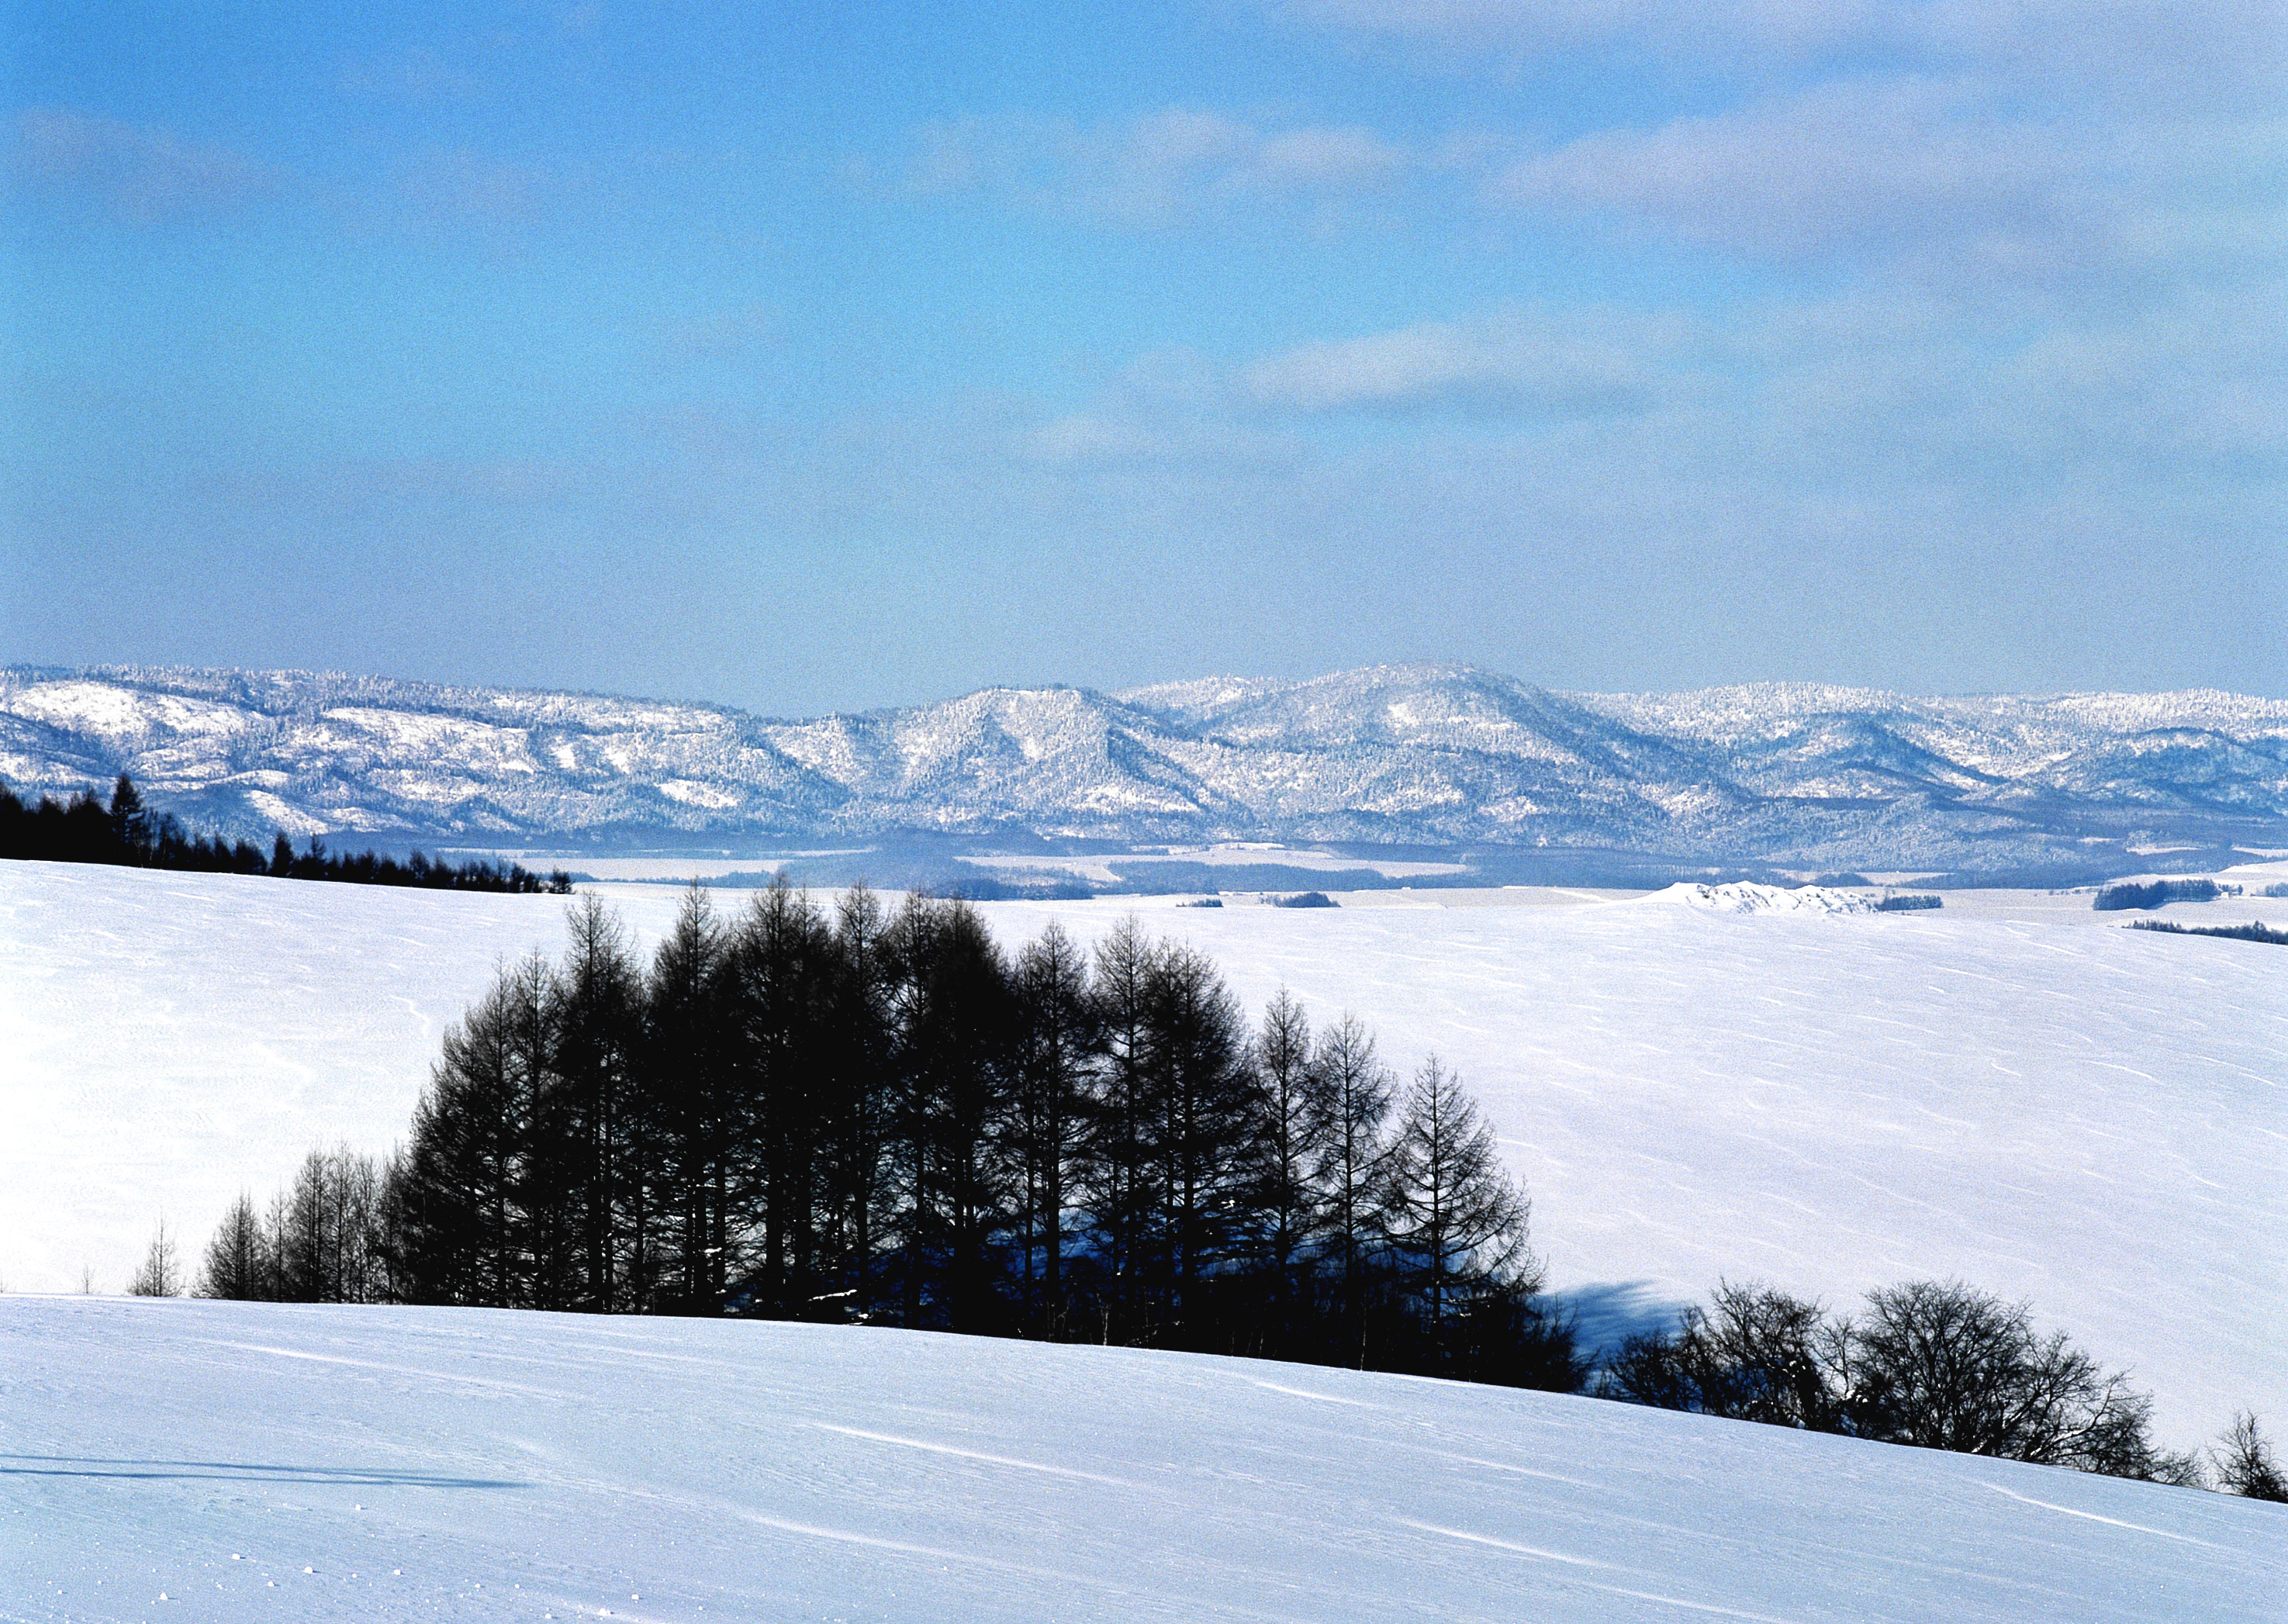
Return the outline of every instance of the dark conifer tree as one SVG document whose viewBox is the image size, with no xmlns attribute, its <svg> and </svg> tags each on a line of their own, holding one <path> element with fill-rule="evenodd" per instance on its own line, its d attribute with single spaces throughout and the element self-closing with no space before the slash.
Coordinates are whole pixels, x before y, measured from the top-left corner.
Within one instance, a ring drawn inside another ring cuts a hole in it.
<svg viewBox="0 0 2288 1624">
<path fill-rule="evenodd" d="M 908 1232 L 905 1251 L 907 1324 L 971 1331 L 997 1328 L 1002 1319 L 995 1238 L 1006 1226 L 1007 1180 L 996 1152 L 1012 1091 L 1016 1022 L 1007 970 L 991 935 L 970 905 L 957 901 L 917 903 L 902 920 L 907 987 L 900 1042 L 908 1098 L 902 1147 L 910 1169 Z"/>
<path fill-rule="evenodd" d="M 1486 1296 L 1530 1294 L 1541 1284 L 1540 1265 L 1527 1248 L 1528 1202 L 1500 1161 L 1493 1133 L 1459 1083 L 1434 1057 L 1426 1061 L 1412 1084 L 1392 1146 L 1384 1192 L 1384 1225 L 1399 1277 L 1434 1368 L 1448 1363 L 1458 1323 Z"/>
<path fill-rule="evenodd" d="M 1098 1336 L 1107 1342 L 1149 1342 L 1156 1329 L 1145 1290 L 1151 1256 L 1159 1240 L 1157 1188 L 1150 1165 L 1156 1129 L 1153 1093 L 1156 1031 L 1152 1013 L 1159 950 L 1145 939 L 1138 921 L 1131 915 L 1098 942 L 1091 987 L 1103 1058 L 1084 1156 L 1085 1202 L 1091 1220 L 1090 1241 L 1101 1279 L 1098 1308 Z"/>
<path fill-rule="evenodd" d="M 280 1205 L 278 1251 L 281 1301 L 314 1303 L 326 1299 L 326 1223 L 323 1153 L 313 1150 L 298 1170 Z"/>
<path fill-rule="evenodd" d="M 1089 994 L 1086 957 L 1054 921 L 1018 955 L 1013 976 L 1017 1020 L 1014 1081 L 1005 1150 L 1013 1165 L 1023 1323 L 1032 1334 L 1060 1339 L 1068 1335 L 1067 1213 L 1076 1196 L 1100 1049 L 1098 1011 Z"/>
<path fill-rule="evenodd" d="M 831 1051 L 837 975 L 835 938 L 818 908 L 782 880 L 758 894 L 727 943 L 724 957 L 727 1068 L 738 1112 L 735 1132 L 743 1151 L 735 1169 L 731 1201 L 735 1228 L 759 1228 L 760 1254 L 749 1287 L 754 1310 L 781 1317 L 802 1317 L 817 1294 L 820 1151 L 826 1117 L 833 1108 Z"/>
<path fill-rule="evenodd" d="M 569 944 L 553 986 L 557 1125 L 555 1175 L 567 1185 L 566 1216 L 576 1256 L 568 1272 L 565 1306 L 608 1312 L 639 1305 L 641 1288 L 624 1265 L 644 1222 L 640 1108 L 635 1068 L 642 1012 L 642 988 L 624 925 L 592 893 L 568 910 Z"/>
<path fill-rule="evenodd" d="M 723 941 L 704 890 L 695 883 L 687 891 L 676 924 L 655 950 L 647 991 L 642 1071 L 649 1146 L 663 1255 L 659 1260 L 662 1306 L 683 1313 L 719 1314 L 725 1305 L 733 1261 L 732 1198 L 739 1149 L 735 1138 L 740 1120 L 723 1054 Z"/>
<path fill-rule="evenodd" d="M 65 860 L 99 864 L 115 860 L 118 853 L 113 825 L 107 809 L 91 794 L 83 790 L 75 794 L 63 813 L 63 836 L 61 855 Z"/>
<path fill-rule="evenodd" d="M 314 1149 L 307 1154 L 276 1207 L 275 1289 L 280 1300 L 313 1303 L 360 1303 L 381 1300 L 385 1281 L 379 1260 L 381 1175 L 375 1162 L 344 1145 L 330 1153 Z"/>
<path fill-rule="evenodd" d="M 1380 1222 L 1389 1147 L 1384 1131 L 1394 1095 L 1394 1080 L 1376 1057 L 1374 1041 L 1361 1023 L 1347 1014 L 1318 1038 L 1309 1078 L 1320 1101 L 1310 1119 L 1321 1132 L 1313 1159 L 1314 1182 L 1323 1199 L 1327 1269 L 1333 1299 L 1330 1343 L 1341 1363 L 1359 1365 L 1367 1358 L 1367 1318 L 1382 1234 Z"/>
<path fill-rule="evenodd" d="M 537 950 L 505 972 L 509 987 L 505 1083 L 497 1128 L 489 1129 L 498 1145 L 500 1186 L 496 1232 L 502 1306 L 564 1307 L 576 1237 L 560 1176 L 568 1125 L 561 1116 L 553 1068 L 556 1049 L 553 971 Z"/>
<path fill-rule="evenodd" d="M 529 1280 L 530 1233 L 523 1204 L 530 1114 L 520 1041 L 533 1026 L 524 1007 L 537 990 L 522 970 L 504 970 L 484 998 L 445 1034 L 442 1053 L 417 1108 L 409 1145 L 391 1171 L 388 1196 L 395 1269 L 414 1301 L 492 1306 L 522 1306 Z"/>
<path fill-rule="evenodd" d="M 242 1193 L 229 1208 L 209 1245 L 197 1292 L 206 1297 L 246 1301 L 271 1300 L 276 1296 L 275 1264 L 266 1246 L 261 1221 L 250 1194 Z"/>
<path fill-rule="evenodd" d="M 887 1308 L 879 1264 L 884 1238 L 896 1233 L 894 1140 L 902 1116 L 902 1080 L 898 1062 L 894 1011 L 900 1001 L 901 972 L 894 932 L 878 899 L 862 885 L 846 892 L 838 907 L 835 942 L 836 977 L 829 1029 L 834 1107 L 822 1125 L 820 1151 L 823 1212 L 821 1221 L 821 1252 L 833 1262 L 822 1267 L 818 1307 L 822 1317 L 868 1319 Z"/>
<path fill-rule="evenodd" d="M 1235 1228 L 1244 1227 L 1247 1160 L 1258 1133 L 1243 1018 L 1211 961 L 1189 947 L 1172 947 L 1158 954 L 1151 993 L 1154 1159 L 1162 1241 L 1154 1260 L 1158 1271 L 1153 1292 L 1178 1346 L 1203 1345 L 1213 1334 L 1207 1287 L 1232 1251 Z"/>
<path fill-rule="evenodd" d="M 1260 1284 L 1265 1351 L 1285 1358 L 1303 1350 L 1315 1302 L 1315 1256 L 1325 1226 L 1327 1201 L 1320 1179 L 1328 1137 L 1328 1092 L 1316 1073 L 1308 1021 L 1300 1004 L 1283 987 L 1267 1007 L 1256 1044 L 1253 1073 L 1258 1096 L 1254 1114 L 1259 1126 L 1244 1171 L 1256 1222 L 1252 1238 L 1254 1274 Z"/>
<path fill-rule="evenodd" d="M 115 861 L 133 864 L 147 861 L 151 856 L 155 828 L 139 793 L 126 772 L 122 772 L 116 780 L 109 808 L 112 837 L 117 853 Z"/>
</svg>

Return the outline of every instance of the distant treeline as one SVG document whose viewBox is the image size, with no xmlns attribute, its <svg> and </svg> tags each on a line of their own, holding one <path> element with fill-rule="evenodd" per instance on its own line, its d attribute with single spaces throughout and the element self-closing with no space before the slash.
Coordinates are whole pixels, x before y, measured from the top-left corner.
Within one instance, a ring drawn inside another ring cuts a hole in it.
<svg viewBox="0 0 2288 1624">
<path fill-rule="evenodd" d="M 2202 927 L 2187 926 L 2174 922 L 2141 920 L 2132 923 L 2132 929 L 2157 932 L 2215 937 L 2276 945 L 2288 945 L 2288 931 L 2268 927 L 2257 920 L 2244 925 Z"/>
<path fill-rule="evenodd" d="M 2153 1401 L 2117 1372 L 2107 1372 L 2062 1333 L 2038 1333 L 2024 1303 L 2012 1304 L 1958 1281 L 1916 1280 L 1871 1291 L 1859 1315 L 1844 1315 L 1765 1286 L 1720 1283 L 1707 1309 L 1688 1309 L 1676 1327 L 1629 1337 L 1599 1376 L 1598 1396 L 1734 1419 L 2223 1491 L 2264 1500 L 2288 1501 L 2288 1480 L 2252 1413 L 2241 1413 L 2203 1462 L 2198 1453 L 2158 1449 L 2147 1431 Z"/>
<path fill-rule="evenodd" d="M 121 774 L 107 806 L 84 789 L 61 803 L 44 794 L 30 806 L 0 782 L 0 859 L 60 861 L 452 890 L 564 894 L 571 891 L 570 878 L 561 870 L 538 876 L 517 865 L 473 860 L 456 864 L 432 860 L 416 850 L 404 863 L 368 852 L 332 855 L 316 836 L 298 853 L 283 831 L 276 833 L 268 855 L 246 840 L 191 833 L 171 813 L 151 814 L 130 777 Z"/>
<path fill-rule="evenodd" d="M 1010 956 L 965 902 L 912 898 L 894 912 L 858 889 L 831 913 L 780 884 L 726 922 L 697 887 L 647 965 L 597 899 L 576 904 L 565 959 L 515 964 L 447 1035 L 404 1147 L 385 1166 L 317 1155 L 266 1212 L 243 1200 L 214 1243 L 204 1283 L 218 1295 L 472 1304 L 608 1312 L 758 1315 L 1253 1354 L 1572 1390 L 1581 1380 L 1570 1326 L 1545 1310 L 1523 1193 L 1502 1169 L 1490 1130 L 1457 1080 L 1433 1060 L 1402 1090 L 1355 1019 L 1315 1030 L 1283 993 L 1251 1026 L 1207 958 L 1122 924 L 1088 954 L 1056 927 Z"/>
<path fill-rule="evenodd" d="M 2096 893 L 2093 902 L 2093 910 L 2103 911 L 2157 908 L 2172 902 L 2185 901 L 2205 902 L 2213 900 L 2226 892 L 2213 880 L 2205 879 L 2160 880 L 2146 883 L 2124 883 L 2104 887 Z M 2239 894 L 2236 886 L 2231 894 Z"/>
</svg>

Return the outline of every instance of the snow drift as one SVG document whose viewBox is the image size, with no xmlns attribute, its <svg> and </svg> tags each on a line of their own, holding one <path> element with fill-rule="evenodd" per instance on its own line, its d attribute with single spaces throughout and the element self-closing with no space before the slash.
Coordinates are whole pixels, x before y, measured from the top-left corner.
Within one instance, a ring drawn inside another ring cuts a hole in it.
<svg viewBox="0 0 2288 1624">
<path fill-rule="evenodd" d="M 1212 1358 L 755 1322 L 604 1320 L 542 1314 L 10 1297 L 0 1303 L 0 1620 L 1870 1620 L 1949 1624 L 2276 1620 L 2288 1573 L 2288 1509 L 2191 1491 L 1506 1390 Z"/>
</svg>

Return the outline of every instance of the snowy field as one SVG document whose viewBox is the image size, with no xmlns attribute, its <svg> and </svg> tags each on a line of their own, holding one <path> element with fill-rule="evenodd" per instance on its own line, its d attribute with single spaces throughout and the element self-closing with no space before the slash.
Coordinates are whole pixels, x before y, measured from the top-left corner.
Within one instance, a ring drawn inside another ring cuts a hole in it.
<svg viewBox="0 0 2288 1624">
<path fill-rule="evenodd" d="M 1178 909 L 1166 899 L 987 905 L 983 911 L 1013 945 L 1055 917 L 1087 938 L 1131 912 L 1212 954 L 1251 1008 L 1286 984 L 1318 1015 L 1355 1010 L 1403 1070 L 1434 1048 L 1482 1098 L 1535 1200 L 1535 1241 L 1601 1331 L 1702 1295 L 1719 1276 L 1757 1279 L 1846 1304 L 1871 1284 L 1950 1275 L 2017 1298 L 2157 1394 L 2156 1438 L 2180 1448 L 2211 1438 L 2240 1406 L 2288 1426 L 2288 950 L 2129 931 L 2078 897 L 1952 892 L 1938 915 L 1728 915 L 1651 899 L 1420 891 L 1363 893 L 1339 910 Z M 456 896 L 253 879 L 0 864 L 0 1282 L 14 1292 L 120 1288 L 162 1216 L 196 1249 L 241 1188 L 266 1196 L 319 1141 L 385 1151 L 400 1136 L 441 1032 L 507 956 L 560 943 L 561 903 L 547 898 Z M 2288 922 L 2288 903 L 2245 899 L 2165 910 L 2194 923 Z M 604 887 L 646 938 L 672 917 L 672 889 Z"/>
<path fill-rule="evenodd" d="M 1513 1390 L 1222 1359 L 751 1322 L 598 1320 L 553 1315 L 15 1297 L 0 1303 L 0 1620 L 1486 1620 L 1599 1624 L 1722 1619 L 2012 1624 L 2276 1620 L 2288 1583 L 2288 1509 L 2190 1491 Z"/>
</svg>

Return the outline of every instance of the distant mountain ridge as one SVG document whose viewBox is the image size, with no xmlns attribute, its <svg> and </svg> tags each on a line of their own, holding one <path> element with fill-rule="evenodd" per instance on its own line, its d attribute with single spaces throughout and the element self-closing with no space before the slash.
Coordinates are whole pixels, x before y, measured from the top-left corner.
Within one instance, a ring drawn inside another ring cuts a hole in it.
<svg viewBox="0 0 2288 1624">
<path fill-rule="evenodd" d="M 1566 694 L 1465 665 L 1377 666 L 1303 681 L 1212 678 L 1106 693 L 1078 688 L 988 689 L 935 704 L 789 722 L 711 705 L 290 671 L 9 668 L 0 671 L 0 775 L 19 789 L 63 791 L 131 772 L 153 801 L 195 825 L 266 838 L 270 830 L 463 844 L 570 843 L 598 849 L 689 841 L 831 842 L 917 834 L 978 841 L 1155 843 L 1236 840 L 1367 845 L 1591 849 L 1678 860 L 1978 872 L 2069 866 L 2142 844 L 2288 844 L 2288 701 L 2213 693 L 1927 698 L 1807 685 L 1758 685 L 1665 694 Z"/>
</svg>

